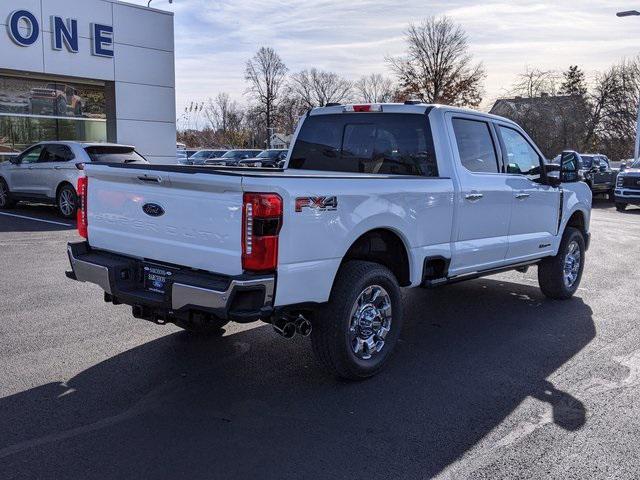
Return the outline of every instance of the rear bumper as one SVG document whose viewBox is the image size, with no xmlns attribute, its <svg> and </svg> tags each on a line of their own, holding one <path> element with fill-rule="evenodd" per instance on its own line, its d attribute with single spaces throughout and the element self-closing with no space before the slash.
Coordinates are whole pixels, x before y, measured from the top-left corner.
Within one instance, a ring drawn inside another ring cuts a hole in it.
<svg viewBox="0 0 640 480">
<path fill-rule="evenodd" d="M 233 277 L 171 266 L 174 272 L 166 286 L 165 293 L 156 293 L 144 289 L 143 280 L 143 261 L 134 258 L 91 249 L 87 242 L 68 243 L 67 249 L 72 271 L 66 272 L 69 278 L 79 281 L 93 283 L 101 287 L 105 293 L 105 300 L 118 304 L 122 303 L 133 306 L 137 316 L 154 321 L 172 321 L 172 318 L 187 318 L 195 313 L 213 315 L 218 318 L 244 323 L 268 318 L 272 314 L 275 289 L 275 275 L 254 276 L 246 275 Z"/>
</svg>

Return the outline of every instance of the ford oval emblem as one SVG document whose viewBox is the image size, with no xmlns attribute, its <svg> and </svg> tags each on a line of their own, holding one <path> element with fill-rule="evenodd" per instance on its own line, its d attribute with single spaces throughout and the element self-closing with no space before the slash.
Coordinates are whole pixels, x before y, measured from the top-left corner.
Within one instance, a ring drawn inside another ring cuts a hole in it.
<svg viewBox="0 0 640 480">
<path fill-rule="evenodd" d="M 146 214 L 153 217 L 157 217 L 162 216 L 165 212 L 165 211 L 162 206 L 159 205 L 154 203 L 146 203 L 148 204 L 144 204 L 142 208 L 145 214 Z"/>
</svg>

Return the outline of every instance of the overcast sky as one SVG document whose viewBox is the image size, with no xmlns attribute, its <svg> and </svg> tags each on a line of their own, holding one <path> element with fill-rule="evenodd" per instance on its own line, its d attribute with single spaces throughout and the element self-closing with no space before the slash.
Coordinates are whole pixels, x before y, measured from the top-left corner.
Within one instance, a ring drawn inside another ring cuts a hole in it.
<svg viewBox="0 0 640 480">
<path fill-rule="evenodd" d="M 640 17 L 616 18 L 615 11 L 640 8 L 640 0 L 635 4 L 631 1 L 525 1 L 499 2 L 398 0 L 320 0 L 316 1 L 272 0 L 175 0 L 172 6 L 165 0 L 153 0 L 152 7 L 175 11 L 176 77 L 178 115 L 190 101 L 201 101 L 222 91 L 228 92 L 239 101 L 245 102 L 244 62 L 261 46 L 271 46 L 280 54 L 291 72 L 313 67 L 335 71 L 350 79 L 373 72 L 388 73 L 384 56 L 402 54 L 404 46 L 403 34 L 408 24 L 432 15 L 447 14 L 461 24 L 467 32 L 473 57 L 484 64 L 487 72 L 484 107 L 511 85 L 516 75 L 528 67 L 563 70 L 570 64 L 579 64 L 590 76 L 622 58 L 640 53 Z M 128 0 L 146 6 L 147 0 Z"/>
</svg>

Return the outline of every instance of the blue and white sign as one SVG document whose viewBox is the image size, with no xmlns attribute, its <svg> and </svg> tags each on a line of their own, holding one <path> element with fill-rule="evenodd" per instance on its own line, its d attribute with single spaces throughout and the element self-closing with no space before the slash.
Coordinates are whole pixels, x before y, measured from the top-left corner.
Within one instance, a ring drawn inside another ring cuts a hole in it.
<svg viewBox="0 0 640 480">
<path fill-rule="evenodd" d="M 32 13 L 26 10 L 17 10 L 10 14 L 7 24 L 8 33 L 12 41 L 22 47 L 28 47 L 36 43 L 39 38 L 41 30 L 38 20 Z M 58 16 L 51 16 L 52 48 L 59 51 L 65 49 L 72 53 L 78 53 L 79 47 L 78 20 L 70 18 L 64 19 Z M 101 57 L 110 58 L 114 57 L 113 45 L 114 41 L 113 36 L 114 32 L 113 26 L 91 23 L 92 55 Z"/>
</svg>

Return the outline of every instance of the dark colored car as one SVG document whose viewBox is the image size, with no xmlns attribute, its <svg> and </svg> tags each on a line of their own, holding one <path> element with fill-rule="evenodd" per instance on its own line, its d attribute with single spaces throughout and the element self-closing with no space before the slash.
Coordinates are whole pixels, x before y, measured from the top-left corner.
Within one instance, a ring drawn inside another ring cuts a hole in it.
<svg viewBox="0 0 640 480">
<path fill-rule="evenodd" d="M 639 160 L 632 163 L 619 173 L 616 180 L 615 195 L 615 203 L 617 211 L 624 211 L 628 205 L 635 205 L 640 206 L 640 160 Z"/>
<path fill-rule="evenodd" d="M 212 159 L 205 161 L 205 165 L 226 166 L 237 166 L 240 161 L 245 159 L 254 158 L 263 151 L 262 150 L 252 149 L 238 149 L 236 150 L 228 150 L 225 154 L 218 158 Z"/>
<path fill-rule="evenodd" d="M 609 159 L 605 155 L 599 154 L 582 154 L 574 152 L 578 157 L 579 176 L 581 180 L 588 184 L 594 194 L 607 194 L 612 198 L 615 187 L 615 183 L 617 172 L 612 170 Z M 556 163 L 560 156 L 557 156 L 554 162 Z"/>
<path fill-rule="evenodd" d="M 284 149 L 270 149 L 262 152 L 254 158 L 245 159 L 238 162 L 238 166 L 257 167 L 261 167 L 280 168 L 283 166 L 289 150 Z"/>
<path fill-rule="evenodd" d="M 202 165 L 206 164 L 209 160 L 216 159 L 222 157 L 228 151 L 221 149 L 204 149 L 198 151 L 194 153 L 189 157 L 188 155 L 185 163 L 189 165 Z"/>
<path fill-rule="evenodd" d="M 583 177 L 585 182 L 589 185 L 593 193 L 603 193 L 612 195 L 615 187 L 615 181 L 616 175 L 610 167 L 609 159 L 605 156 L 600 154 L 579 154 L 581 159 L 580 164 L 580 172 Z"/>
</svg>

